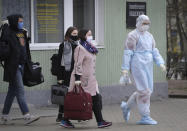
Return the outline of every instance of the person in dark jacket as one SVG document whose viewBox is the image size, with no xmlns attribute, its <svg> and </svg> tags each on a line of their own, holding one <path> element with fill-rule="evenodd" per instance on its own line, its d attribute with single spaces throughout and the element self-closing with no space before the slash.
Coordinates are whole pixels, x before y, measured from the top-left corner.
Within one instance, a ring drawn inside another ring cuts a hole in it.
<svg viewBox="0 0 187 131">
<path fill-rule="evenodd" d="M 71 74 L 73 70 L 74 66 L 74 49 L 77 47 L 78 43 L 78 29 L 75 27 L 69 27 L 66 32 L 64 42 L 61 43 L 59 47 L 58 55 L 59 61 L 58 59 L 59 71 L 57 77 L 59 85 L 60 84 L 62 84 L 68 87 L 69 87 L 70 80 Z M 63 117 L 64 110 L 64 106 L 63 105 L 59 105 L 59 112 L 57 117 L 56 122 L 62 122 L 71 125 L 70 121 L 69 120 L 65 120 Z"/>
<path fill-rule="evenodd" d="M 4 104 L 4 108 L 3 108 L 1 120 L 6 123 L 9 119 L 8 120 L 8 115 L 10 111 L 13 101 L 16 96 L 17 100 L 17 101 L 22 113 L 25 120 L 25 124 L 29 124 L 39 119 L 40 118 L 29 114 L 29 110 L 26 101 L 24 93 L 23 76 L 24 71 L 24 67 L 29 60 L 30 62 L 31 58 L 29 46 L 29 38 L 27 37 L 27 33 L 28 32 L 23 29 L 23 16 L 20 14 L 14 14 L 7 17 L 9 25 L 9 27 L 5 30 L 3 38 L 3 40 L 7 42 L 10 47 L 10 53 L 8 59 L 5 61 L 4 66 L 4 81 L 9 83 L 8 91 Z"/>
</svg>

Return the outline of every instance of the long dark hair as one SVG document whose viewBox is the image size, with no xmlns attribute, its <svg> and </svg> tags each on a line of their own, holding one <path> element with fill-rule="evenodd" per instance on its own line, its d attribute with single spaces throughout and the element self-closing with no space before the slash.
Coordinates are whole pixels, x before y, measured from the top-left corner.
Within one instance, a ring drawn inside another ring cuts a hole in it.
<svg viewBox="0 0 187 131">
<path fill-rule="evenodd" d="M 86 34 L 91 30 L 85 29 L 81 29 L 78 33 L 78 38 L 82 41 L 86 41 Z"/>
<path fill-rule="evenodd" d="M 79 31 L 78 30 L 76 27 L 69 27 L 66 32 L 65 35 L 65 40 L 68 41 L 70 40 L 71 33 L 75 30 Z"/>
</svg>

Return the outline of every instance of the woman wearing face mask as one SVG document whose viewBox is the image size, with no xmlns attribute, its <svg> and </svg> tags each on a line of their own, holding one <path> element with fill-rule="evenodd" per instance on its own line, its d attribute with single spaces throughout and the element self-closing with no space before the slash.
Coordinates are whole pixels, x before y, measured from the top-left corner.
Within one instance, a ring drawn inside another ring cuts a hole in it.
<svg viewBox="0 0 187 131">
<path fill-rule="evenodd" d="M 153 60 L 164 72 L 166 68 L 164 64 L 164 61 L 157 48 L 155 48 L 155 41 L 151 33 L 148 32 L 149 27 L 150 25 L 150 21 L 148 16 L 144 15 L 141 15 L 137 18 L 136 29 L 130 32 L 125 43 L 124 55 L 123 57 L 122 72 L 124 76 L 127 76 L 130 69 L 136 84 L 137 91 L 133 93 L 127 102 L 122 102 L 121 106 L 123 113 L 124 118 L 127 122 L 128 121 L 130 116 L 130 110 L 137 104 L 139 112 L 141 116 L 141 120 L 136 123 L 139 124 L 144 124 L 153 125 L 157 124 L 157 121 L 153 120 L 150 116 L 150 98 L 151 94 L 153 91 Z"/>
<path fill-rule="evenodd" d="M 74 59 L 75 63 L 74 65 L 74 69 L 71 75 L 71 78 L 69 91 L 73 91 L 72 90 L 76 84 L 77 85 L 81 84 L 84 90 L 92 95 L 93 106 L 92 108 L 97 122 L 98 128 L 102 128 L 107 127 L 112 125 L 112 122 L 108 122 L 104 121 L 102 115 L 101 110 L 102 106 L 100 100 L 99 94 L 98 85 L 95 74 L 96 59 L 96 55 L 98 52 L 98 50 L 91 44 L 92 38 L 92 34 L 91 30 L 89 30 L 83 29 L 79 31 L 78 36 L 80 40 L 80 44 L 76 47 L 74 54 Z M 74 126 L 69 126 L 72 127 Z"/>
<path fill-rule="evenodd" d="M 68 87 L 69 87 L 70 79 L 71 75 L 74 65 L 74 61 L 73 57 L 74 55 L 74 51 L 78 44 L 78 29 L 75 27 L 69 27 L 66 32 L 65 35 L 64 42 L 60 44 L 58 54 L 59 62 L 59 72 L 57 76 L 58 82 L 60 84 L 62 84 Z M 63 117 L 64 110 L 64 106 L 63 105 L 59 105 L 59 111 L 58 116 L 56 120 L 56 122 L 60 122 L 67 123 L 70 125 L 71 125 L 71 122 L 67 120 L 66 121 Z"/>
</svg>

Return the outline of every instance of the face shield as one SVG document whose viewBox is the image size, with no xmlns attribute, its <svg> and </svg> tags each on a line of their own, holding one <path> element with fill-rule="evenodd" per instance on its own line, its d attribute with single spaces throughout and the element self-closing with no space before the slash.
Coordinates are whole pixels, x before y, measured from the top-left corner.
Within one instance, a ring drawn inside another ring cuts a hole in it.
<svg viewBox="0 0 187 131">
<path fill-rule="evenodd" d="M 141 15 L 137 18 L 136 23 L 136 27 L 140 32 L 144 32 L 148 30 L 150 26 L 150 21 L 148 16 L 144 15 Z"/>
</svg>

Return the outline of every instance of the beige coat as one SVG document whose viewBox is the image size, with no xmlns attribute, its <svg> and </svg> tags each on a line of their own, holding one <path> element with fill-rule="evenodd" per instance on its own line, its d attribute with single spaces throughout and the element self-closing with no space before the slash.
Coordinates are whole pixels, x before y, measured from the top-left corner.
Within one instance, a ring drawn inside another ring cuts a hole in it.
<svg viewBox="0 0 187 131">
<path fill-rule="evenodd" d="M 75 85 L 75 74 L 80 75 L 81 75 L 80 80 L 81 80 L 81 84 L 84 90 L 85 91 L 91 94 L 91 96 L 97 95 L 96 94 L 96 90 L 98 93 L 98 85 L 95 74 L 96 59 L 96 55 L 93 54 L 89 52 L 81 45 L 80 45 L 78 46 L 77 46 L 74 52 L 74 61 L 75 59 L 74 69 L 71 75 L 71 77 L 69 91 L 73 91 L 72 90 Z"/>
</svg>

